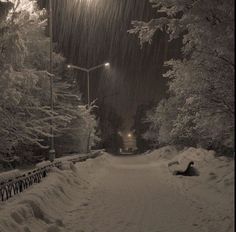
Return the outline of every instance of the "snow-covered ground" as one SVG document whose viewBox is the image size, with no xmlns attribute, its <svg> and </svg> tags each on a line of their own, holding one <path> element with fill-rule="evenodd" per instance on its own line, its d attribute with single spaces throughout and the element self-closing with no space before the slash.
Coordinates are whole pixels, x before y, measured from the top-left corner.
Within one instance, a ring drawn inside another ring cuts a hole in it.
<svg viewBox="0 0 236 232">
<path fill-rule="evenodd" d="M 21 194 L 0 205 L 0 232 L 75 232 L 229 232 L 234 231 L 234 160 L 224 157 L 215 157 L 214 152 L 201 149 L 189 148 L 179 152 L 173 147 L 165 147 L 147 154 L 136 156 L 119 157 L 106 154 L 95 159 L 91 159 L 75 165 L 65 162 L 63 170 L 53 169 L 49 176 L 44 179 L 41 183 L 33 186 Z M 186 156 L 193 160 L 200 176 L 173 176 L 168 168 L 168 163 L 177 159 L 181 159 Z"/>
</svg>

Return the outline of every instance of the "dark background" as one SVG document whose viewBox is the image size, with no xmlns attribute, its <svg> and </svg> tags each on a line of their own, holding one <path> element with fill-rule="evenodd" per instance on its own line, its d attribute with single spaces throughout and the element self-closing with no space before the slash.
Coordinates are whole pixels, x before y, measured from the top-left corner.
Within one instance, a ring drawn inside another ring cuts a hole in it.
<svg viewBox="0 0 236 232">
<path fill-rule="evenodd" d="M 163 67 L 163 61 L 175 57 L 179 54 L 179 45 L 176 43 L 168 43 L 168 36 L 164 33 L 160 31 L 155 35 L 152 44 L 146 44 L 141 48 L 137 36 L 129 34 L 127 30 L 131 29 L 131 20 L 140 20 L 147 21 L 156 16 L 156 11 L 147 0 L 52 0 L 53 4 L 53 24 L 54 42 L 58 43 L 57 49 L 66 57 L 68 62 L 81 67 L 89 68 L 108 61 L 112 64 L 110 70 L 100 69 L 94 71 L 91 75 L 90 88 L 91 96 L 91 100 L 98 99 L 98 104 L 106 104 L 112 106 L 124 120 L 124 131 L 128 131 L 133 123 L 133 116 L 138 105 L 147 103 L 151 100 L 157 102 L 165 96 L 167 88 L 165 79 L 161 74 L 165 71 Z M 87 90 L 85 73 L 78 71 L 71 71 L 75 79 L 79 80 L 81 91 L 86 102 L 86 94 Z M 46 0 L 39 0 L 40 7 L 48 7 Z"/>
</svg>

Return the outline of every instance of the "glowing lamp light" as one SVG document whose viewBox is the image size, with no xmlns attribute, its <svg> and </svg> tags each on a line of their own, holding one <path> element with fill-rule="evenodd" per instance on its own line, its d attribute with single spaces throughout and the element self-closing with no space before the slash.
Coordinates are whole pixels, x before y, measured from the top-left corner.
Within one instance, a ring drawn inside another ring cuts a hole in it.
<svg viewBox="0 0 236 232">
<path fill-rule="evenodd" d="M 71 65 L 67 65 L 67 68 L 71 68 Z"/>
<path fill-rule="evenodd" d="M 130 134 L 129 132 L 128 137 L 131 138 L 132 136 L 131 132 Z"/>
<path fill-rule="evenodd" d="M 109 67 L 110 66 L 110 62 L 109 64 L 108 62 L 104 64 L 106 66 L 104 67 Z"/>
</svg>

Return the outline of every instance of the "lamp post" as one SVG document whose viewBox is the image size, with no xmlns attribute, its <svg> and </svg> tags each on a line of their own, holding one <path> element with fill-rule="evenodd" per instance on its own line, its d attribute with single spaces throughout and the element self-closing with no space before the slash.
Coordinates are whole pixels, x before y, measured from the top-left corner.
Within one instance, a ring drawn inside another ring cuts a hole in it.
<svg viewBox="0 0 236 232">
<path fill-rule="evenodd" d="M 73 65 L 67 65 L 67 68 L 72 69 L 76 69 L 86 72 L 87 76 L 87 103 L 89 108 L 90 104 L 90 72 L 102 67 L 109 67 L 110 65 L 110 63 L 104 63 L 90 68 L 89 69 Z"/>
<path fill-rule="evenodd" d="M 49 66 L 50 80 L 50 108 L 52 112 L 54 108 L 53 101 L 53 76 L 54 78 L 53 71 L 53 34 L 52 21 L 53 17 L 52 12 L 52 0 L 49 0 L 49 28 L 50 46 L 50 62 Z M 54 140 L 53 122 L 53 120 L 51 117 L 50 124 L 50 131 L 51 135 L 50 142 L 49 159 L 52 162 L 55 158 Z"/>
<path fill-rule="evenodd" d="M 90 68 L 89 69 L 80 67 L 79 66 L 71 65 L 67 65 L 67 68 L 72 69 L 76 69 L 86 72 L 87 76 L 87 103 L 89 108 L 90 104 L 90 72 L 99 68 L 104 67 L 108 67 L 111 65 L 108 63 L 104 63 Z M 87 153 L 91 152 L 90 151 L 90 141 L 91 131 L 89 131 L 87 142 Z"/>
<path fill-rule="evenodd" d="M 50 86 L 50 108 L 53 113 L 54 108 L 53 99 L 53 77 L 54 79 L 53 70 L 53 23 L 52 4 L 52 0 L 49 0 L 49 17 L 48 15 L 49 23 L 49 27 L 50 47 L 50 60 L 49 66 Z M 51 136 L 50 141 L 49 160 L 52 162 L 55 158 L 54 138 L 53 124 L 53 120 L 51 117 L 50 124 L 50 132 Z M 103 66 L 107 66 L 111 65 L 109 63 L 105 63 L 91 68 L 89 69 L 79 68 L 81 67 L 71 65 L 71 68 L 74 68 L 82 70 L 87 72 L 88 92 L 88 106 L 90 105 L 89 92 L 89 77 L 90 71 L 92 71 Z M 90 0 L 88 0 L 86 1 L 90 2 Z M 69 69 L 69 64 L 68 67 Z"/>
</svg>

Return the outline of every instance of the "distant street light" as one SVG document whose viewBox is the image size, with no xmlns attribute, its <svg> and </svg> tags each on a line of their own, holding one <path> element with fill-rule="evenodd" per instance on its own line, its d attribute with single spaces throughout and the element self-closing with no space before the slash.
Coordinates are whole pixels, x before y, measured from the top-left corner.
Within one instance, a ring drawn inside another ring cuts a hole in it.
<svg viewBox="0 0 236 232">
<path fill-rule="evenodd" d="M 132 136 L 131 132 L 130 134 L 129 132 L 128 137 L 131 138 Z"/>
<path fill-rule="evenodd" d="M 77 69 L 83 71 L 87 73 L 87 99 L 88 97 L 87 102 L 89 108 L 90 104 L 90 72 L 102 67 L 110 67 L 110 63 L 106 62 L 108 63 L 104 63 L 90 68 L 89 69 L 80 67 L 79 66 L 71 65 L 72 64 L 67 65 L 67 68 L 72 69 Z"/>
</svg>

